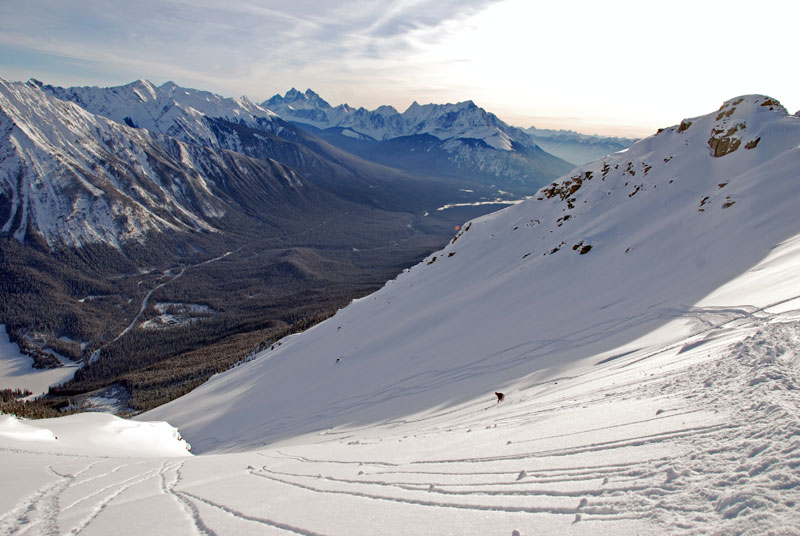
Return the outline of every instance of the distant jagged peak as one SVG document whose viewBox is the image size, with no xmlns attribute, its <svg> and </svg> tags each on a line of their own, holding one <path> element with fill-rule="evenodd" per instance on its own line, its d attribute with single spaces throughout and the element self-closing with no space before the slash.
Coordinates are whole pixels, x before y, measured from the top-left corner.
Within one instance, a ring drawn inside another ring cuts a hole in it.
<svg viewBox="0 0 800 536">
<path fill-rule="evenodd" d="M 373 111 L 376 113 L 385 116 L 395 115 L 399 115 L 398 110 L 394 106 L 388 105 L 381 105 Z"/>
<path fill-rule="evenodd" d="M 405 112 L 423 110 L 430 110 L 438 112 L 442 111 L 465 110 L 480 110 L 486 112 L 482 108 L 478 107 L 473 100 L 467 100 L 454 103 L 444 103 L 446 104 L 436 103 L 420 104 L 415 99 Z"/>
<path fill-rule="evenodd" d="M 294 87 L 287 91 L 283 99 L 293 101 L 304 97 L 303 93 L 298 90 Z M 276 93 L 275 97 L 279 97 L 280 95 Z"/>
<path fill-rule="evenodd" d="M 352 107 L 346 103 L 342 103 L 344 104 L 340 104 L 333 108 L 334 110 L 341 111 L 348 113 L 360 112 L 362 113 L 366 112 L 366 109 L 362 108 L 358 108 L 358 109 Z"/>
<path fill-rule="evenodd" d="M 420 104 L 416 100 L 402 113 L 392 106 L 384 105 L 371 111 L 363 107 L 355 108 L 347 104 L 342 104 L 332 107 L 311 89 L 303 93 L 293 88 L 282 97 L 277 94 L 262 104 L 285 118 L 323 129 L 332 128 L 344 128 L 348 131 L 378 140 L 386 140 L 413 135 L 429 134 L 443 141 L 452 142 L 445 149 L 451 152 L 460 149 L 460 142 L 471 143 L 479 139 L 494 150 L 512 151 L 515 145 L 531 147 L 535 145 L 531 136 L 520 129 L 509 126 L 471 100 L 442 104 Z"/>
<path fill-rule="evenodd" d="M 5 221 L 0 222 L 0 234 L 13 237 L 23 244 L 30 229 L 36 230 L 51 247 L 58 244 L 76 247 L 90 243 L 104 243 L 117 249 L 122 242 L 143 242 L 149 232 L 176 231 L 217 231 L 210 221 L 225 214 L 223 204 L 213 195 L 192 156 L 202 154 L 201 150 L 179 145 L 180 159 L 159 166 L 173 157 L 175 146 L 163 137 L 130 128 L 101 115 L 93 114 L 75 102 L 55 96 L 35 83 L 5 83 L 0 80 L 0 107 L 14 125 L 1 149 L 9 156 L 0 168 L 0 191 L 11 193 Z M 146 92 L 144 86 L 129 84 L 127 88 Z"/>
<path fill-rule="evenodd" d="M 328 109 L 332 106 L 315 92 L 309 88 L 302 92 L 293 87 L 283 95 L 277 94 L 261 104 L 269 109 L 288 105 L 295 109 Z"/>
<path fill-rule="evenodd" d="M 121 87 L 129 89 L 139 97 L 142 102 L 156 101 L 159 95 L 156 86 L 146 79 L 139 79 Z"/>
</svg>

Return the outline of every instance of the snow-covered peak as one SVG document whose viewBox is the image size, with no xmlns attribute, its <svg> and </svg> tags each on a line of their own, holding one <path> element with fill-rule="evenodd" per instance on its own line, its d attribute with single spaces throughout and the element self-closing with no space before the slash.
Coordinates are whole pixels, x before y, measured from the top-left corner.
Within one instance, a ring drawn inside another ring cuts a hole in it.
<svg viewBox="0 0 800 536">
<path fill-rule="evenodd" d="M 390 105 L 382 105 L 377 108 L 374 112 L 383 116 L 389 116 L 398 115 L 399 113 L 396 108 Z"/>
<path fill-rule="evenodd" d="M 331 108 L 330 104 L 309 88 L 305 92 L 301 92 L 295 88 L 291 88 L 282 98 L 278 93 L 262 104 L 267 108 L 272 109 L 275 107 L 280 107 L 290 105 L 295 109 L 317 109 L 322 110 Z"/>
<path fill-rule="evenodd" d="M 194 161 L 189 148 L 141 129 L 134 129 L 102 116 L 93 114 L 75 103 L 52 97 L 48 88 L 34 83 L 13 83 L 0 79 L 0 152 L 0 196 L 4 209 L 0 232 L 23 242 L 31 229 L 38 231 L 49 245 L 79 246 L 100 242 L 115 248 L 128 241 L 144 241 L 148 233 L 165 231 L 216 230 L 206 219 L 221 217 L 224 213 Z M 136 82 L 120 89 L 120 93 L 149 95 L 148 84 Z M 165 174 L 157 168 L 164 163 L 169 167 L 171 173 Z M 181 165 L 169 164 L 175 157 L 181 161 Z"/>
<path fill-rule="evenodd" d="M 777 116 L 782 119 L 791 118 L 785 108 L 775 99 L 761 95 L 746 95 L 725 101 L 717 112 L 696 118 L 684 119 L 679 125 L 666 129 L 661 129 L 656 136 L 663 136 L 665 132 L 669 134 L 697 137 L 707 136 L 707 148 L 713 157 L 722 157 L 741 149 L 746 153 L 759 146 L 762 140 L 761 125 L 766 122 L 771 124 Z M 770 145 L 771 149 L 782 146 L 781 139 L 775 139 Z M 650 137 L 643 141 L 653 144 Z M 762 157 L 765 152 L 758 152 Z"/>
<path fill-rule="evenodd" d="M 262 104 L 286 119 L 305 123 L 321 129 L 337 127 L 347 128 L 357 133 L 379 140 L 385 140 L 419 134 L 431 135 L 443 141 L 470 140 L 480 140 L 496 150 L 512 151 L 514 143 L 527 147 L 535 146 L 532 137 L 520 129 L 508 126 L 492 114 L 477 106 L 473 101 L 469 100 L 453 104 L 431 104 L 421 105 L 415 101 L 401 114 L 394 107 L 383 105 L 372 111 L 343 104 L 333 107 L 310 90 L 303 94 L 293 88 L 283 97 L 276 95 Z M 451 144 L 451 149 L 455 150 L 461 144 Z"/>
<path fill-rule="evenodd" d="M 154 101 L 158 98 L 157 89 L 150 81 L 144 79 L 140 79 L 122 87 L 129 88 L 131 92 L 138 96 L 142 102 L 150 102 Z"/>
<path fill-rule="evenodd" d="M 63 88 L 46 85 L 39 85 L 43 90 L 60 99 L 74 102 L 90 112 L 130 126 L 168 135 L 189 142 L 212 146 L 217 146 L 215 135 L 206 118 L 220 119 L 271 132 L 279 132 L 282 127 L 274 121 L 274 113 L 244 97 L 230 98 L 204 91 L 179 86 L 171 81 L 157 87 L 145 80 L 138 80 L 124 86 L 104 88 L 90 87 L 77 87 Z"/>
</svg>

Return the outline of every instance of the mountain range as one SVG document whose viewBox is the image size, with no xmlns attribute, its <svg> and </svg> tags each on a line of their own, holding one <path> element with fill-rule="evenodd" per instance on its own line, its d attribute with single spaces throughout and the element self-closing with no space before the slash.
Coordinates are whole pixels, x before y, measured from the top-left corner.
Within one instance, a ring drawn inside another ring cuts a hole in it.
<svg viewBox="0 0 800 536">
<path fill-rule="evenodd" d="M 520 194 L 499 191 L 495 174 L 489 183 L 428 170 L 413 174 L 348 152 L 245 98 L 233 99 L 169 83 L 156 86 L 142 79 L 120 87 L 55 87 L 33 79 L 27 83 L 0 81 L 0 274 L 0 319 L 12 340 L 36 357 L 36 366 L 58 366 L 71 360 L 83 363 L 72 381 L 52 391 L 51 403 L 69 405 L 67 398 L 98 389 L 124 390 L 131 394 L 131 409 L 143 410 L 175 397 L 269 341 L 313 323 L 443 245 L 462 221 L 521 198 Z M 557 177 L 556 169 L 542 176 L 531 161 L 520 165 L 541 179 Z M 473 106 L 469 108 L 481 121 L 497 119 Z M 536 187 L 526 186 L 518 191 L 530 194 Z M 432 108 L 426 120 L 436 123 Z M 435 112 L 447 117 L 449 107 Z M 162 364 L 176 359 L 180 366 Z"/>
<path fill-rule="evenodd" d="M 415 102 L 402 114 L 390 106 L 382 106 L 372 111 L 343 104 L 334 107 L 310 89 L 303 93 L 293 88 L 283 96 L 276 95 L 261 104 L 286 119 L 306 128 L 314 127 L 313 132 L 332 144 L 371 160 L 398 168 L 413 174 L 432 174 L 492 184 L 503 188 L 529 192 L 546 183 L 553 174 L 560 175 L 570 170 L 572 165 L 542 150 L 524 130 L 510 126 L 471 101 L 454 104 L 419 104 Z"/>
<path fill-rule="evenodd" d="M 800 521 L 798 391 L 800 387 L 800 197 L 800 118 L 766 96 L 747 95 L 729 100 L 707 115 L 687 118 L 619 152 L 582 165 L 538 190 L 533 197 L 503 210 L 471 219 L 440 249 L 307 331 L 283 337 L 182 397 L 128 421 L 94 413 L 36 422 L 0 416 L 0 445 L 8 461 L 0 470 L 6 486 L 0 528 L 11 534 L 23 531 L 208 534 L 286 532 L 297 534 L 559 534 L 791 534 Z"/>
<path fill-rule="evenodd" d="M 74 102 L 89 112 L 129 126 L 168 136 L 193 145 L 231 151 L 264 160 L 275 160 L 289 166 L 319 186 L 340 197 L 381 207 L 415 210 L 442 202 L 445 197 L 442 186 L 428 181 L 415 180 L 397 170 L 375 164 L 338 149 L 288 123 L 270 111 L 244 98 L 231 99 L 203 91 L 180 87 L 170 81 L 158 87 L 145 80 L 139 80 L 125 86 L 105 88 L 89 87 L 56 88 L 34 80 L 36 87 L 60 100 Z"/>
<path fill-rule="evenodd" d="M 160 118 L 153 130 L 131 127 L 116 121 L 110 107 L 89 105 L 109 112 L 109 117 L 93 114 L 81 107 L 57 98 L 52 98 L 32 85 L 0 81 L 0 118 L 5 154 L 2 171 L 0 216 L 3 234 L 12 236 L 22 243 L 33 230 L 41 235 L 50 247 L 64 246 L 76 248 L 95 243 L 102 243 L 118 249 L 126 242 L 143 243 L 149 233 L 219 233 L 236 211 L 267 223 L 276 218 L 291 220 L 297 218 L 325 196 L 293 169 L 276 161 L 250 158 L 238 152 L 196 143 L 188 128 L 181 128 L 181 139 L 159 133 L 174 132 L 182 120 Z M 130 92 L 141 99 L 134 86 Z M 198 129 L 204 126 L 203 120 L 197 120 Z"/>
</svg>

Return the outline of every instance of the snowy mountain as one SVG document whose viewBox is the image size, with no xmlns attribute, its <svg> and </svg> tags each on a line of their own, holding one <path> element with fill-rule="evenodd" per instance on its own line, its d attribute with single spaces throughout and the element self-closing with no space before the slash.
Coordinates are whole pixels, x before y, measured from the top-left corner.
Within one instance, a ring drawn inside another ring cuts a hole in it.
<svg viewBox="0 0 800 536">
<path fill-rule="evenodd" d="M 0 422 L 0 447 L 9 461 L 0 471 L 5 482 L 0 530 L 19 531 L 157 533 L 168 523 L 172 533 L 425 534 L 559 534 L 699 534 L 791 534 L 800 523 L 798 392 L 800 388 L 800 197 L 800 120 L 771 98 L 749 95 L 728 101 L 712 114 L 688 119 L 634 144 L 630 149 L 589 163 L 544 188 L 530 200 L 465 224 L 445 248 L 305 333 L 285 338 L 248 362 L 216 376 L 187 395 L 140 417 L 176 425 L 198 455 L 193 457 L 104 458 L 113 448 L 72 457 L 77 434 L 94 434 L 86 422 L 32 423 Z"/>
<path fill-rule="evenodd" d="M 466 101 L 455 104 L 431 104 L 421 105 L 415 102 L 402 114 L 390 106 L 382 106 L 372 111 L 361 108 L 356 109 L 345 104 L 333 107 L 309 88 L 304 94 L 293 88 L 283 96 L 276 95 L 261 104 L 286 119 L 324 132 L 321 136 L 331 143 L 369 159 L 395 166 L 406 164 L 405 170 L 415 172 L 432 168 L 443 174 L 471 174 L 484 181 L 493 180 L 503 185 L 532 186 L 556 177 L 570 169 L 569 165 L 541 150 L 530 135 L 521 129 L 509 126 L 471 101 Z M 409 156 L 415 159 L 426 158 L 421 162 L 409 161 Z"/>
<path fill-rule="evenodd" d="M 588 135 L 569 130 L 539 129 L 535 127 L 530 127 L 525 131 L 533 136 L 537 144 L 546 151 L 577 166 L 584 164 L 596 159 L 628 148 L 637 140 L 632 138 L 610 137 L 594 135 Z"/>
<path fill-rule="evenodd" d="M 441 246 L 464 217 L 458 209 L 440 214 L 435 208 L 464 198 L 457 183 L 426 181 L 358 158 L 318 140 L 257 106 L 167 84 L 157 89 L 143 81 L 119 88 L 58 88 L 0 80 L 0 323 L 25 355 L 36 356 L 36 367 L 70 365 L 63 400 L 53 390 L 48 405 L 73 404 L 66 397 L 117 386 L 123 375 L 148 367 L 143 379 L 128 383 L 126 394 L 141 409 L 181 395 L 180 382 L 198 383 L 244 357 L 253 347 L 341 306 L 347 299 L 375 289 L 382 281 Z M 159 317 L 173 307 L 203 313 L 160 324 Z M 22 374 L 1 374 L 4 386 L 24 388 Z M 213 346 L 231 335 L 238 338 L 233 351 Z M 162 364 L 176 357 L 193 363 L 178 367 Z M 198 347 L 210 358 L 188 357 Z M 3 371 L 13 370 L 3 355 Z M 110 116 L 94 114 L 77 103 Z M 129 124 L 116 121 L 124 114 Z"/>
<path fill-rule="evenodd" d="M 293 88 L 283 96 L 276 95 L 261 104 L 288 119 L 302 122 L 320 128 L 342 127 L 353 136 L 361 135 L 378 140 L 384 140 L 411 135 L 430 134 L 443 141 L 463 139 L 481 140 L 489 146 L 499 150 L 512 151 L 512 142 L 531 147 L 534 141 L 521 130 L 507 125 L 492 114 L 476 106 L 471 100 L 455 104 L 433 104 L 421 105 L 415 102 L 401 115 L 393 106 L 382 106 L 371 112 L 362 107 L 357 109 L 345 104 L 333 107 L 309 88 L 304 94 Z"/>
<path fill-rule="evenodd" d="M 31 80 L 31 84 L 60 99 L 73 102 L 90 112 L 129 126 L 167 135 L 188 143 L 233 149 L 218 138 L 207 118 L 214 118 L 272 133 L 280 133 L 283 128 L 281 121 L 271 112 L 243 97 L 236 99 L 226 98 L 213 93 L 179 86 L 172 82 L 157 86 L 146 80 L 138 80 L 124 86 L 104 88 L 94 87 L 76 87 L 62 88 L 44 84 L 36 80 Z"/>
<path fill-rule="evenodd" d="M 131 127 L 91 113 L 73 103 L 52 97 L 33 84 L 14 83 L 0 80 L 0 149 L 3 153 L 0 172 L 0 234 L 13 236 L 22 243 L 31 230 L 37 231 L 51 247 L 58 245 L 75 247 L 99 242 L 118 249 L 125 242 L 143 242 L 149 233 L 178 232 L 215 232 L 230 210 L 255 213 L 256 206 L 262 211 L 266 200 L 270 205 L 308 196 L 314 188 L 293 170 L 276 162 L 257 160 L 232 152 L 220 151 Z"/>
<path fill-rule="evenodd" d="M 622 340 L 645 334 L 670 319 L 685 313 L 692 304 L 757 263 L 777 244 L 800 232 L 796 186 L 800 123 L 767 98 L 751 96 L 726 102 L 720 112 L 689 120 L 635 144 L 631 149 L 594 162 L 544 189 L 531 200 L 466 224 L 447 247 L 387 284 L 381 291 L 350 306 L 334 317 L 243 368 L 221 376 L 183 398 L 154 411 L 152 417 L 172 421 L 202 450 L 256 445 L 317 427 L 338 424 L 343 417 L 352 423 L 368 423 L 375 414 L 394 417 L 456 400 L 465 400 L 541 368 L 562 365 L 591 348 L 593 354 L 608 350 Z M 240 404 L 225 404 L 220 400 L 241 388 L 246 375 L 259 391 L 236 397 Z M 254 427 L 250 407 L 271 408 Z M 339 356 L 354 372 L 346 375 L 333 362 Z"/>
<path fill-rule="evenodd" d="M 55 87 L 33 80 L 31 84 L 60 99 L 73 102 L 90 112 L 130 126 L 173 137 L 181 141 L 218 150 L 225 149 L 263 160 L 274 160 L 291 167 L 313 183 L 344 199 L 390 209 L 408 210 L 422 213 L 452 201 L 452 192 L 463 186 L 466 181 L 459 179 L 459 184 L 438 184 L 426 173 L 422 179 L 410 176 L 396 169 L 381 165 L 336 147 L 278 117 L 271 111 L 244 98 L 233 99 L 167 82 L 158 88 L 145 79 L 120 87 Z"/>
</svg>

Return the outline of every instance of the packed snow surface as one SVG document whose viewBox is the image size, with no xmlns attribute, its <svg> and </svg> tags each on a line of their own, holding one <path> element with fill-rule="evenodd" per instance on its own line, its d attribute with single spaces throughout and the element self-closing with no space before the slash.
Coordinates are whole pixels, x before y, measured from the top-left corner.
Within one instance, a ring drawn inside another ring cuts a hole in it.
<svg viewBox="0 0 800 536">
<path fill-rule="evenodd" d="M 284 339 L 256 359 L 217 376 L 188 395 L 141 416 L 177 426 L 200 456 L 135 459 L 93 451 L 78 454 L 53 439 L 0 439 L 3 454 L 1 503 L 0 533 L 175 534 L 797 534 L 800 521 L 800 205 L 800 121 L 769 98 L 749 95 L 639 142 L 628 151 L 590 163 L 525 202 L 466 224 L 446 248 L 307 332 Z"/>
</svg>

